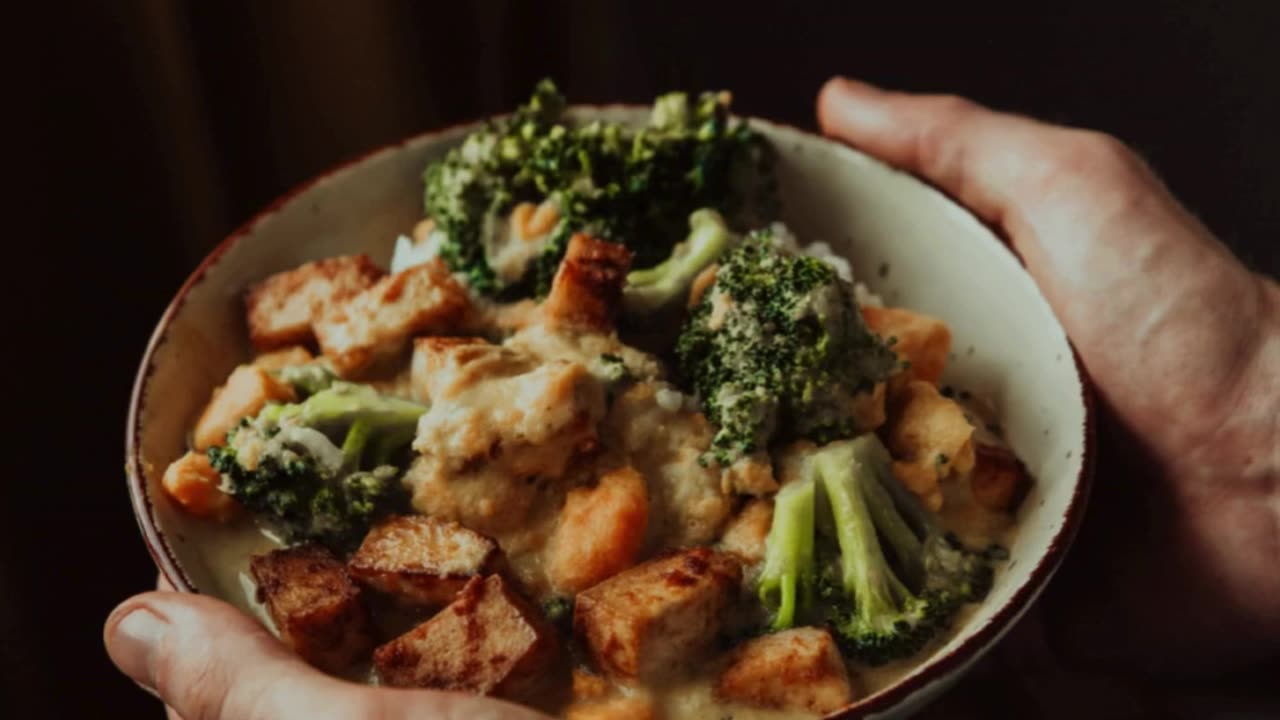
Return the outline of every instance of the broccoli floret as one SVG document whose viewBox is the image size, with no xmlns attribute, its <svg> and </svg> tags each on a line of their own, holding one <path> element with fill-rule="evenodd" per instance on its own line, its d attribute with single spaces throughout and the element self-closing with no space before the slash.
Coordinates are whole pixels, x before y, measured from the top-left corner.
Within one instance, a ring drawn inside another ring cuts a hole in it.
<svg viewBox="0 0 1280 720">
<path fill-rule="evenodd" d="M 566 635 L 572 633 L 572 626 L 575 602 L 573 597 L 563 596 L 555 596 L 543 602 L 542 607 L 543 612 L 549 622 L 560 631 Z"/>
<path fill-rule="evenodd" d="M 763 604 L 774 611 L 772 629 L 790 628 L 800 616 L 825 620 L 847 656 L 874 665 L 914 655 L 944 629 L 961 604 L 982 600 L 992 584 L 993 570 L 986 555 L 966 550 L 893 479 L 889 455 L 873 433 L 850 440 L 835 441 L 814 451 L 806 458 L 803 475 L 778 492 L 773 523 L 766 542 L 766 560 L 759 584 Z M 814 514 L 817 507 L 829 508 L 835 546 L 826 537 L 814 554 L 815 528 Z M 815 582 L 818 589 L 814 601 L 810 588 Z"/>
<path fill-rule="evenodd" d="M 655 267 L 629 272 L 623 292 L 623 306 L 626 313 L 634 317 L 643 317 L 663 310 L 685 299 L 696 276 L 720 257 L 734 242 L 735 238 L 720 214 L 713 209 L 703 208 L 692 213 L 689 218 L 690 232 L 686 239 L 675 246 L 667 259 Z"/>
<path fill-rule="evenodd" d="M 895 355 L 866 325 L 855 302 L 853 286 L 840 278 L 832 266 L 816 258 L 788 254 L 774 242 L 770 231 L 757 231 L 723 255 L 714 282 L 688 317 L 675 346 L 679 370 L 686 387 L 698 392 L 708 417 L 718 428 L 712 444 L 714 459 L 726 465 L 779 439 L 806 438 L 819 441 L 852 436 L 861 429 L 857 422 L 859 395 L 888 377 L 897 364 Z"/>
<path fill-rule="evenodd" d="M 407 502 L 406 492 L 398 481 L 402 468 L 395 462 L 414 437 L 417 421 L 427 408 L 411 402 L 381 395 L 368 386 L 336 381 L 299 403 L 267 405 L 256 418 L 247 419 L 228 433 L 227 444 L 207 450 L 212 464 L 223 475 L 223 488 L 291 542 L 316 541 L 340 551 L 352 550 L 376 519 L 404 508 Z"/>
<path fill-rule="evenodd" d="M 635 252 L 635 266 L 644 268 L 664 259 L 681 236 L 686 218 L 698 207 L 713 207 L 733 218 L 751 222 L 774 217 L 777 203 L 769 146 L 744 123 L 729 121 L 727 94 L 704 94 L 693 104 L 683 92 L 665 95 L 656 102 L 649 126 L 638 130 L 600 121 L 577 126 L 564 116 L 565 100 L 546 79 L 538 85 L 531 100 L 509 117 L 494 120 L 424 171 L 425 210 L 446 236 L 440 254 L 455 272 L 465 274 L 472 289 L 483 294 L 508 298 L 547 292 L 572 234 L 581 231 L 626 244 Z M 560 213 L 560 220 L 522 277 L 499 277 L 490 263 L 492 246 L 502 218 L 519 202 L 537 202 L 552 199 Z"/>
</svg>

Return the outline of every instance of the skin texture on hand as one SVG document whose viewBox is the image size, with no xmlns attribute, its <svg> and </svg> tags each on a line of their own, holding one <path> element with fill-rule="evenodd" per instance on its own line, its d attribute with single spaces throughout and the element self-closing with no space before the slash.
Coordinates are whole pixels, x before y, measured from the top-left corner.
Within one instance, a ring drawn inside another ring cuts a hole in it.
<svg viewBox="0 0 1280 720">
<path fill-rule="evenodd" d="M 1280 292 L 1275 283 L 1249 272 L 1169 193 L 1140 158 L 1114 138 L 990 111 L 961 98 L 890 93 L 856 81 L 835 79 L 822 88 L 817 111 L 824 132 L 925 179 L 964 204 L 1008 239 L 1062 321 L 1101 397 L 1100 456 L 1092 501 L 1077 545 L 1049 592 L 1050 630 L 1073 658 L 1149 671 L 1210 671 L 1263 658 L 1280 648 L 1280 332 Z"/>
</svg>

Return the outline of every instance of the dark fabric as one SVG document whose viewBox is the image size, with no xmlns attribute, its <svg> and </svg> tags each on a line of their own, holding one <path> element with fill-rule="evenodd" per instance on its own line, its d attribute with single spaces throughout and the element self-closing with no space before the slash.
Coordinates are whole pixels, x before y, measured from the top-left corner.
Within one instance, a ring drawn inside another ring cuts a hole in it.
<svg viewBox="0 0 1280 720">
<path fill-rule="evenodd" d="M 645 101 L 666 88 L 730 88 L 738 110 L 812 127 L 814 94 L 827 76 L 843 72 L 891 87 L 964 94 L 988 104 L 1115 133 L 1145 154 L 1182 199 L 1257 269 L 1280 273 L 1280 92 L 1274 75 L 1280 67 L 1280 5 L 1269 1 L 1112 3 L 1106 9 L 983 11 L 966 2 L 937 13 L 911 3 L 704 3 L 506 2 L 129 2 L 42 6 L 43 18 L 5 23 L 30 46 L 8 68 L 37 99 L 10 96 L 8 113 L 35 126 L 11 139 L 12 151 L 29 162 L 17 214 L 37 227 L 13 235 L 22 262 L 10 263 L 11 316 L 22 332 L 7 360 L 24 413 L 0 491 L 0 717 L 157 717 L 158 706 L 110 668 L 100 642 L 100 624 L 115 602 L 155 581 L 124 492 L 121 439 L 128 391 L 149 331 L 183 278 L 211 246 L 280 193 L 340 160 L 431 127 L 509 109 L 543 76 L 553 76 L 574 101 Z M 1024 670 L 1016 655 L 991 660 L 935 714 L 1046 714 L 1074 691 L 1072 677 L 1039 683 L 1008 678 Z M 1157 691 L 1154 705 L 1099 704 L 1095 717 L 1159 715 L 1166 703 Z M 1107 698 L 1095 682 L 1076 695 Z"/>
</svg>

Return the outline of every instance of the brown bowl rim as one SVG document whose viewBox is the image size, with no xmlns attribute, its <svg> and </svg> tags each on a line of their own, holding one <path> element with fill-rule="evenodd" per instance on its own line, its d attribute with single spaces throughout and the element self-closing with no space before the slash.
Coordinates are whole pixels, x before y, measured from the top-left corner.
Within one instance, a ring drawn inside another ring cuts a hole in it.
<svg viewBox="0 0 1280 720">
<path fill-rule="evenodd" d="M 322 181 L 383 154 L 394 152 L 408 145 L 484 122 L 487 118 L 456 123 L 412 136 L 356 155 L 291 188 L 227 236 L 193 270 L 164 311 L 146 347 L 130 397 L 125 440 L 127 482 L 133 508 L 144 542 L 162 576 L 179 592 L 200 593 L 179 563 L 156 520 L 153 505 L 147 489 L 140 445 L 141 419 L 147 384 L 154 369 L 154 354 L 165 341 L 170 323 L 185 302 L 189 293 L 232 246 L 247 237 L 262 221 L 284 208 L 290 201 Z M 1082 400 L 1085 406 L 1084 455 L 1063 524 L 1025 581 L 989 621 L 953 649 L 928 659 L 925 668 L 878 692 L 827 715 L 825 720 L 852 720 L 888 710 L 936 680 L 954 672 L 997 639 L 1027 610 L 1057 569 L 1080 528 L 1094 475 L 1096 459 L 1095 399 L 1092 384 L 1077 350 L 1071 343 L 1072 354 L 1081 382 Z M 576 104 L 573 109 L 598 111 L 643 109 L 648 106 L 630 103 Z M 750 117 L 751 122 L 760 122 L 830 142 L 837 141 L 790 124 Z M 971 211 L 917 176 L 916 180 L 925 184 L 971 217 Z M 880 160 L 866 155 L 871 161 L 884 165 Z M 1006 243 L 1002 243 L 1008 252 L 1013 252 Z"/>
</svg>

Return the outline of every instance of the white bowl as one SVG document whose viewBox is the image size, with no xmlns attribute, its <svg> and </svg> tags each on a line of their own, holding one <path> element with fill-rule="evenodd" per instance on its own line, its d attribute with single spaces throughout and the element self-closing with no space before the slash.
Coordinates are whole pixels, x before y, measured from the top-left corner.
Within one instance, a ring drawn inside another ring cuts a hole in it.
<svg viewBox="0 0 1280 720">
<path fill-rule="evenodd" d="M 943 380 L 992 400 L 1009 441 L 1036 481 L 1019 510 L 1017 535 L 989 596 L 941 647 L 899 680 L 832 716 L 841 718 L 906 716 L 938 695 L 988 650 L 1030 605 L 1058 567 L 1084 512 L 1093 459 L 1092 401 L 1087 381 L 1063 330 L 1043 296 L 1010 250 L 972 215 L 929 186 L 848 147 L 790 127 L 753 118 L 752 125 L 776 145 L 784 220 L 805 243 L 822 239 L 850 260 L 857 276 L 888 302 L 943 318 L 954 333 L 954 354 Z M 282 197 L 215 248 L 186 281 L 161 318 L 142 360 L 131 401 L 126 438 L 129 489 L 144 539 L 163 575 L 179 590 L 208 593 L 258 613 L 238 579 L 258 541 L 251 533 L 232 535 L 179 513 L 160 488 L 164 466 L 184 452 L 186 435 L 214 387 L 250 355 L 241 297 L 248 283 L 313 259 L 361 251 L 388 263 L 395 236 L 407 232 L 421 216 L 421 171 L 478 126 L 474 123 L 425 134 L 348 162 Z M 648 110 L 632 106 L 575 107 L 575 116 L 643 123 Z"/>
</svg>

